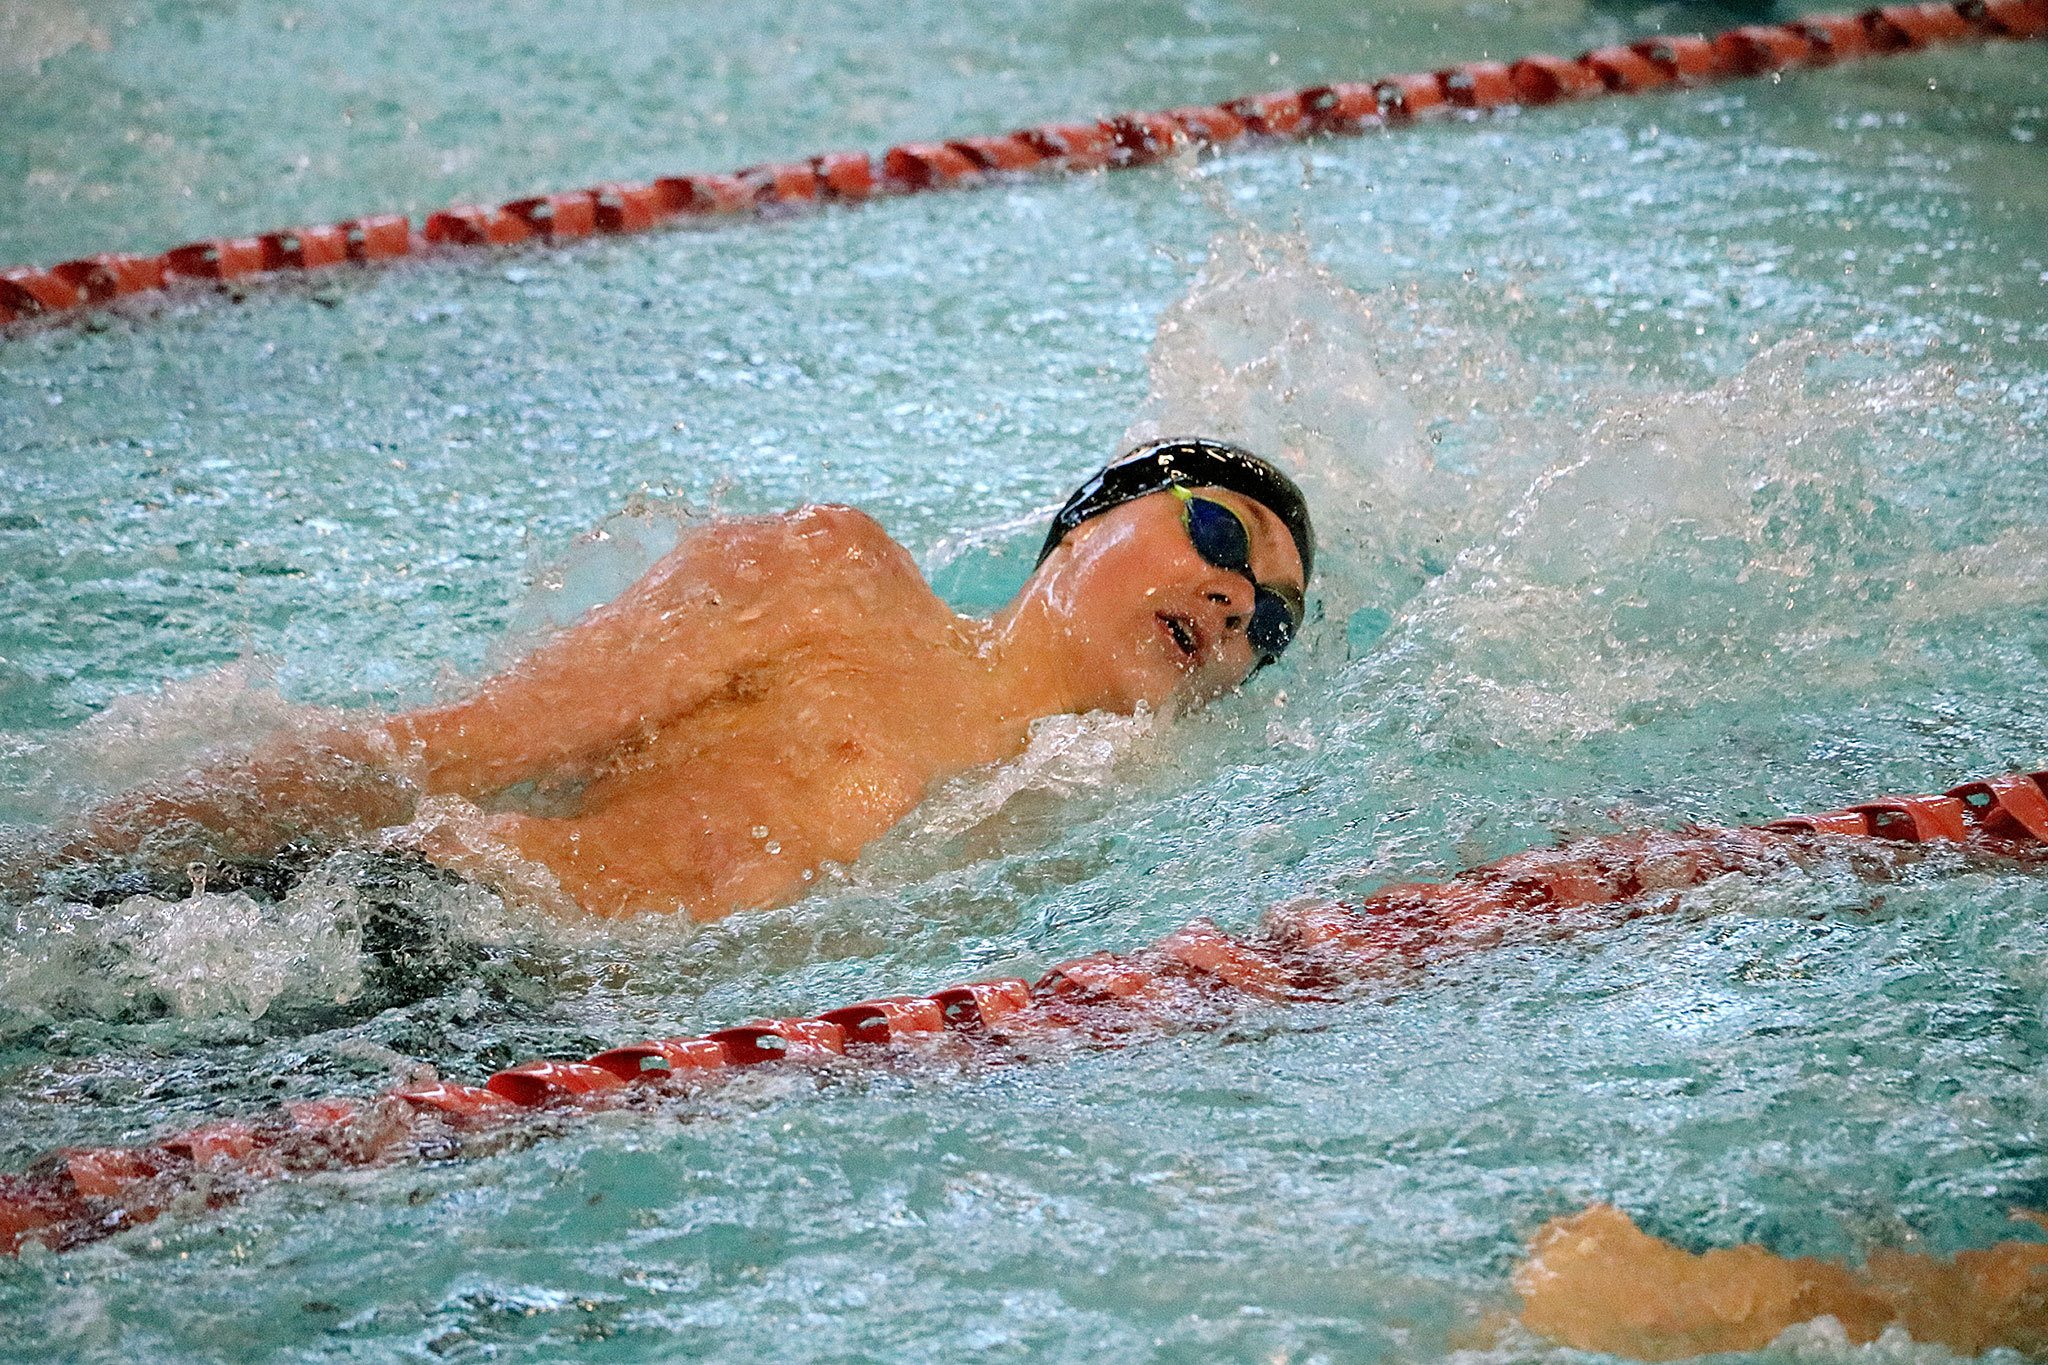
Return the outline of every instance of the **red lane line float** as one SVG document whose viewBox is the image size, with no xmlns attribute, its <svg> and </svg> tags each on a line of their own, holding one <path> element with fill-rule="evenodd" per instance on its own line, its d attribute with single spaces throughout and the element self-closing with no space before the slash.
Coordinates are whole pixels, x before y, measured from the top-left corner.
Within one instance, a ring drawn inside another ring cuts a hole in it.
<svg viewBox="0 0 2048 1365">
<path fill-rule="evenodd" d="M 1127 166 L 1144 165 L 1170 157 L 1189 146 L 1189 135 L 1185 128 L 1170 115 L 1161 113 L 1135 113 L 1117 116 L 1104 122 L 1116 147 L 1112 156 L 1116 165 Z"/>
<path fill-rule="evenodd" d="M 1448 104 L 1440 80 L 1435 75 L 1405 74 L 1386 78 L 1376 85 L 1383 118 L 1390 123 L 1408 121 Z"/>
<path fill-rule="evenodd" d="M 1500 62 L 1482 61 L 1445 69 L 1436 73 L 1439 84 L 1449 102 L 1460 109 L 1489 110 L 1516 103 L 1517 91 L 1508 66 Z"/>
<path fill-rule="evenodd" d="M 1509 68 L 1509 78 L 1514 87 L 1516 102 L 1526 105 L 1539 106 L 1566 100 L 1586 98 L 1606 92 L 1605 82 L 1583 61 L 1571 61 L 1551 56 L 1538 54 L 1519 60 Z"/>
<path fill-rule="evenodd" d="M 1946 4 L 1885 6 L 1870 12 L 1865 21 L 1876 46 L 1885 51 L 1911 50 L 1937 43 L 1962 41 L 1976 36 L 1975 25 L 1954 6 Z"/>
<path fill-rule="evenodd" d="M 1737 73 L 1730 70 L 1720 52 L 1710 40 L 1698 35 L 1684 35 L 1642 40 L 1631 45 L 1633 50 L 1660 68 L 1674 80 L 1686 84 L 1698 84 L 1726 78 Z"/>
<path fill-rule="evenodd" d="M 1197 920 L 1159 941 L 1152 950 L 1156 955 L 1201 979 L 1258 997 L 1275 1000 L 1299 998 L 1305 994 L 1288 965 L 1222 932 L 1207 920 Z"/>
<path fill-rule="evenodd" d="M 1617 45 L 1589 51 L 1581 59 L 1602 83 L 1607 91 L 1615 93 L 1640 93 L 1671 84 L 1675 78 L 1671 72 L 1630 46 Z"/>
<path fill-rule="evenodd" d="M 1610 93 L 1637 93 L 1969 41 L 2037 39 L 2048 35 L 2048 0 L 1960 0 L 1873 8 L 1857 14 L 1813 14 L 1783 24 L 1742 26 L 1717 35 L 1660 36 L 1594 50 L 1572 60 L 1537 54 L 1513 62 L 1471 61 L 1432 72 L 1242 96 L 1222 103 L 894 147 L 877 162 L 860 152 L 838 152 L 721 175 L 693 175 L 515 199 L 495 208 L 459 204 L 430 215 L 422 228 L 426 242 L 451 247 L 501 247 L 649 230 L 678 217 L 732 217 L 824 202 L 857 203 L 873 197 L 969 186 L 999 176 L 1050 170 L 1082 172 L 1150 164 L 1187 148 L 1214 150 L 1244 137 L 1293 138 L 1350 133 L 1401 123 L 1447 108 L 1480 112 L 1518 105 L 1540 106 Z M 193 243 L 153 257 L 104 253 L 43 270 L 25 266 L 0 272 L 0 324 L 52 315 L 163 287 L 176 277 L 228 283 L 262 273 L 396 259 L 413 252 L 411 225 L 402 215 L 379 215 L 312 227 Z"/>
<path fill-rule="evenodd" d="M 792 1061 L 887 1064 L 894 1051 L 948 1038 L 1001 1059 L 1011 1042 L 1041 1034 L 1092 1047 L 1114 1047 L 1164 1030 L 1212 1027 L 1233 1008 L 1277 1001 L 1337 998 L 1343 989 L 1491 943 L 1512 924 L 1620 904 L 1623 917 L 1648 912 L 1641 900 L 1731 873 L 1779 868 L 1813 837 L 1955 844 L 2048 865 L 2037 849 L 2048 844 L 2048 770 L 1968 781 L 1940 796 L 1889 796 L 1834 812 L 1786 817 L 1757 829 L 1714 829 L 1602 837 L 1519 853 L 1439 882 L 1387 885 L 1353 906 L 1320 898 L 1271 909 L 1253 939 L 1240 939 L 1201 919 L 1134 953 L 1099 952 L 1055 965 L 1034 986 L 1016 978 L 951 986 L 924 996 L 884 996 L 803 1018 L 765 1019 L 694 1038 L 671 1038 L 610 1049 L 583 1061 L 541 1060 L 500 1071 L 479 1088 L 445 1081 L 399 1089 L 380 1099 L 302 1101 L 265 1120 L 223 1120 L 135 1148 L 71 1148 L 52 1153 L 18 1176 L 0 1176 L 0 1251 L 14 1251 L 30 1239 L 56 1250 L 150 1220 L 197 1188 L 213 1206 L 245 1186 L 292 1171 L 378 1164 L 427 1149 L 445 1153 L 449 1134 L 487 1132 L 542 1107 L 592 1110 L 616 1103 L 634 1086 L 705 1083 L 734 1069 Z"/>
<path fill-rule="evenodd" d="M 339 225 L 346 233 L 349 257 L 352 261 L 367 262 L 395 259 L 410 254 L 412 247 L 411 221 L 403 215 L 386 214 L 345 221 Z"/>
<path fill-rule="evenodd" d="M 503 208 L 458 205 L 433 213 L 425 222 L 423 234 L 428 243 L 469 246 L 484 245 L 508 245 L 529 240 L 535 233 L 527 220 Z"/>
<path fill-rule="evenodd" d="M 824 186 L 827 198 L 844 202 L 858 202 L 871 196 L 877 189 L 877 179 L 871 159 L 863 152 L 835 152 L 812 158 L 812 164 Z"/>
<path fill-rule="evenodd" d="M 69 1229 L 83 1213 L 82 1202 L 74 1196 L 67 1198 L 50 1188 L 47 1182 L 28 1176 L 0 1176 L 0 1253 L 13 1254 L 31 1236 L 53 1250 L 63 1249 L 78 1240 Z"/>
<path fill-rule="evenodd" d="M 824 187 L 816 167 L 809 162 L 750 167 L 735 172 L 734 177 L 746 188 L 754 204 L 764 210 L 778 205 L 812 203 L 823 197 Z"/>
<path fill-rule="evenodd" d="M 162 258 L 167 275 L 228 282 L 263 272 L 266 268 L 263 242 L 256 236 L 195 242 L 167 251 Z"/>
<path fill-rule="evenodd" d="M 1989 0 L 1980 7 L 1990 31 L 1995 30 L 1997 37 L 2018 40 L 2048 37 L 2048 0 Z M 1978 7 L 1965 0 L 1957 8 L 1966 15 L 1980 11 Z"/>
<path fill-rule="evenodd" d="M 103 253 L 95 256 L 67 262 L 52 267 L 49 273 L 72 284 L 81 291 L 84 302 L 94 304 L 106 302 L 119 297 L 164 288 L 165 270 L 162 258 L 118 253 Z"/>
<path fill-rule="evenodd" d="M 652 183 L 666 212 L 677 215 L 710 216 L 736 214 L 750 209 L 754 202 L 749 188 L 736 175 L 696 175 L 659 178 Z"/>
<path fill-rule="evenodd" d="M 1251 95 L 1225 101 L 1219 107 L 1241 119 L 1250 133 L 1269 137 L 1288 137 L 1300 131 L 1308 121 L 1301 92 L 1289 91 Z"/>
<path fill-rule="evenodd" d="M 81 287 L 54 270 L 43 270 L 27 267 L 17 267 L 0 272 L 0 308 L 5 308 L 15 317 L 26 317 L 67 310 L 79 306 L 85 300 Z"/>
<path fill-rule="evenodd" d="M 472 1118 L 511 1108 L 517 1102 L 494 1089 L 439 1083 L 393 1092 L 396 1099 L 419 1110 L 430 1111 L 458 1118 Z"/>
<path fill-rule="evenodd" d="M 938 1001 L 930 998 L 889 997 L 823 1012 L 817 1018 L 841 1029 L 847 1044 L 878 1045 L 913 1039 L 920 1035 L 943 1032 L 947 1020 Z"/>
<path fill-rule="evenodd" d="M 1277 907 L 1268 913 L 1263 924 L 1267 934 L 1279 949 L 1305 961 L 1309 979 L 1347 979 L 1361 970 L 1368 970 L 1401 950 L 1398 935 L 1387 933 L 1388 925 L 1378 923 L 1351 907 L 1323 900 L 1310 900 Z"/>
<path fill-rule="evenodd" d="M 1962 802 L 1966 812 L 1986 833 L 1994 837 L 2033 840 L 2048 844 L 2048 771 L 2023 775 L 2008 775 L 1960 785 L 1946 794 Z"/>
<path fill-rule="evenodd" d="M 1045 161 L 1045 155 L 1019 134 L 1007 134 L 999 136 L 968 137 L 945 144 L 951 151 L 965 157 L 972 166 L 982 171 L 998 173 L 1022 173 L 1038 169 Z"/>
<path fill-rule="evenodd" d="M 292 1125 L 309 1132 L 325 1131 L 352 1122 L 359 1117 L 364 1107 L 363 1101 L 343 1097 L 291 1102 L 285 1106 L 285 1114 Z"/>
<path fill-rule="evenodd" d="M 1080 172 L 1104 169 L 1114 164 L 1115 141 L 1113 131 L 1103 123 L 1050 125 L 1023 130 L 1013 135 L 1023 140 L 1039 153 L 1045 165 L 1055 169 Z"/>
<path fill-rule="evenodd" d="M 1195 143 L 1212 147 L 1217 147 L 1242 138 L 1248 131 L 1245 121 L 1229 110 L 1218 106 L 1176 108 L 1165 112 L 1164 116 L 1183 129 Z"/>
<path fill-rule="evenodd" d="M 496 1073 L 485 1082 L 485 1090 L 523 1107 L 532 1107 L 618 1088 L 627 1083 L 612 1070 L 585 1063 L 536 1061 Z"/>
<path fill-rule="evenodd" d="M 1713 41 L 1716 50 L 1732 71 L 1738 75 L 1757 76 L 1784 69 L 1815 56 L 1813 41 L 1791 25 L 1746 25 L 1723 33 Z"/>
<path fill-rule="evenodd" d="M 949 1027 L 995 1033 L 1031 1005 L 1031 986 L 1020 978 L 1006 978 L 1001 980 L 953 986 L 934 993 L 929 998 L 938 1004 Z"/>
<path fill-rule="evenodd" d="M 551 242 L 569 240 L 589 235 L 597 229 L 596 195 L 592 190 L 521 198 L 506 202 L 501 211 L 524 222 L 533 234 Z"/>
<path fill-rule="evenodd" d="M 719 1045 L 729 1066 L 747 1066 L 781 1060 L 816 1060 L 845 1053 L 846 1031 L 837 1024 L 818 1019 L 785 1018 L 760 1021 L 707 1034 L 707 1039 Z"/>
<path fill-rule="evenodd" d="M 1794 834 L 1813 834 L 1866 837 L 1870 834 L 1868 820 L 1864 815 L 1850 810 L 1789 817 L 1771 822 L 1764 827 L 1767 831 Z"/>
<path fill-rule="evenodd" d="M 883 181 L 886 188 L 900 194 L 947 187 L 979 176 L 983 168 L 968 152 L 953 144 L 929 142 L 908 144 L 889 149 L 883 157 Z"/>
<path fill-rule="evenodd" d="M 337 265 L 348 261 L 347 232 L 336 225 L 291 229 L 264 234 L 257 239 L 261 250 L 262 270 L 311 269 Z"/>
<path fill-rule="evenodd" d="M 1310 87 L 1300 92 L 1304 119 L 1313 133 L 1339 135 L 1355 133 L 1382 122 L 1378 90 L 1372 83 L 1342 82 L 1329 85 Z M 1192 135 L 1203 141 L 1214 141 L 1197 132 Z"/>
<path fill-rule="evenodd" d="M 1919 842 L 1934 839 L 1947 839 L 1962 843 L 1969 838 L 1964 818 L 1965 804 L 1957 798 L 1945 797 L 1895 797 L 1861 804 L 1850 808 L 1867 819 L 1870 833 L 1875 837 Z"/>
<path fill-rule="evenodd" d="M 79 1195 L 88 1198 L 112 1198 L 122 1195 L 137 1184 L 154 1179 L 172 1164 L 173 1159 L 166 1148 L 125 1149 L 109 1148 L 70 1149 L 60 1153 L 61 1173 Z"/>
<path fill-rule="evenodd" d="M 718 1070 L 728 1065 L 724 1048 L 712 1040 L 699 1038 L 680 1038 L 655 1041 L 607 1050 L 591 1057 L 588 1064 L 609 1071 L 624 1081 L 652 1081 L 665 1080 L 692 1072 Z"/>
<path fill-rule="evenodd" d="M 660 194 L 652 184 L 630 185 L 607 183 L 591 190 L 596 230 L 616 234 L 645 231 L 655 227 L 668 216 Z"/>
<path fill-rule="evenodd" d="M 1149 994 L 1158 981 L 1158 973 L 1127 956 L 1104 951 L 1059 964 L 1050 969 L 1033 987 L 1033 993 L 1060 999 L 1089 1001 L 1136 1000 Z"/>
<path fill-rule="evenodd" d="M 1826 65 L 1871 56 L 1879 51 L 1872 39 L 1862 17 L 1843 14 L 1820 14 L 1806 17 L 1792 23 L 1791 27 L 1808 40 L 1812 47 L 1811 62 L 1816 65 Z"/>
</svg>

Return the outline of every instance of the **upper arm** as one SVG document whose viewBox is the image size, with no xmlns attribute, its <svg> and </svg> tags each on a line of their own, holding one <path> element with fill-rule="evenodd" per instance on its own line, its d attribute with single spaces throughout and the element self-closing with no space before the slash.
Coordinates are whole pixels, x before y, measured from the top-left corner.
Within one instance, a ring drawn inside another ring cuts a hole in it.
<svg viewBox="0 0 2048 1365">
<path fill-rule="evenodd" d="M 532 778 L 586 776 L 623 746 L 649 736 L 797 645 L 826 618 L 838 616 L 863 580 L 917 573 L 914 564 L 869 515 L 847 507 L 816 506 L 774 516 L 717 520 L 695 531 L 617 598 L 593 609 L 511 668 L 485 682 L 465 701 L 397 716 L 388 727 L 395 739 L 424 749 L 431 789 L 479 796 Z"/>
</svg>

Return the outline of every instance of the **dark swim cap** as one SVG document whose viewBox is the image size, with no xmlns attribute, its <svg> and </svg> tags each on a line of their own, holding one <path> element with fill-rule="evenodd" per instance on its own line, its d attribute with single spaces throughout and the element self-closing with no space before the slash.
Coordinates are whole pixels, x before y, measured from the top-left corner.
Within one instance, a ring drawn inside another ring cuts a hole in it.
<svg viewBox="0 0 2048 1365">
<path fill-rule="evenodd" d="M 1306 501 L 1299 487 L 1278 468 L 1241 447 L 1202 437 L 1177 437 L 1152 441 L 1134 448 L 1082 484 L 1055 515 L 1037 561 L 1041 564 L 1075 527 L 1122 504 L 1174 487 L 1213 487 L 1234 491 L 1270 509 L 1286 526 L 1298 550 L 1306 583 L 1313 570 L 1314 538 Z"/>
</svg>

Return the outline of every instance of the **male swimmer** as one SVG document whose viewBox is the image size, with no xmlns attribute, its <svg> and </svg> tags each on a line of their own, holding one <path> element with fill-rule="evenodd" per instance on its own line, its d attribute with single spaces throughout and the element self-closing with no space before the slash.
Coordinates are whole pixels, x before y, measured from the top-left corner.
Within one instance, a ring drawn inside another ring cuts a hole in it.
<svg viewBox="0 0 2048 1365">
<path fill-rule="evenodd" d="M 1792 1326 L 1831 1317 L 1845 1339 L 1860 1347 L 1891 1329 L 1965 1357 L 1999 1348 L 2037 1357 L 2048 1353 L 2048 1244 L 2013 1240 L 1946 1259 L 1902 1251 L 1875 1250 L 1861 1270 L 1815 1259 L 1782 1257 L 1750 1245 L 1693 1254 L 1642 1231 L 1623 1212 L 1603 1204 L 1548 1223 L 1534 1237 L 1529 1260 L 1514 1273 L 1523 1325 L 1567 1346 L 1654 1362 L 1763 1348 Z M 2048 1227 L 2040 1215 L 2019 1215 Z"/>
<path fill-rule="evenodd" d="M 1034 720 L 1060 713 L 1189 709 L 1236 687 L 1284 651 L 1300 626 L 1315 547 L 1307 505 L 1297 485 L 1266 461 L 1222 441 L 1181 437 L 1137 446 L 1083 484 L 1056 514 L 1033 574 L 1008 606 L 987 620 L 954 614 L 874 519 L 849 507 L 811 506 L 781 515 L 717 520 L 691 535 L 636 583 L 461 700 L 270 746 L 231 768 L 211 768 L 103 806 L 59 857 L 71 863 L 119 854 L 225 885 L 266 884 L 255 869 L 279 854 L 375 833 L 449 868 L 481 874 L 492 843 L 548 870 L 568 898 L 599 916 L 680 909 L 703 921 L 792 899 L 826 862 L 849 862 L 948 777 L 1019 754 Z M 458 797 L 494 812 L 462 835 L 421 819 L 420 797 Z"/>
</svg>

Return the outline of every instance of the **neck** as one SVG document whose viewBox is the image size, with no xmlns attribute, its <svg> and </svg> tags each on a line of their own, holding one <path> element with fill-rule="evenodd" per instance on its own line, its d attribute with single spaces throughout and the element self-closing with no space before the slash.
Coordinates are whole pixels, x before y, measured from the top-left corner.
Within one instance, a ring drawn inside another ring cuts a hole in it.
<svg viewBox="0 0 2048 1365">
<path fill-rule="evenodd" d="M 980 651 L 988 666 L 988 697 L 993 720 L 1022 728 L 1045 716 L 1093 709 L 1099 704 L 1084 680 L 1075 677 L 1070 662 L 1036 597 L 1017 599 L 988 620 L 978 623 Z"/>
</svg>

